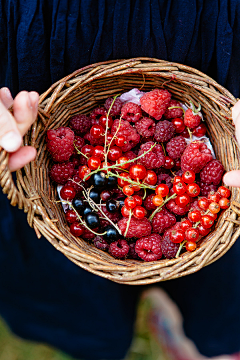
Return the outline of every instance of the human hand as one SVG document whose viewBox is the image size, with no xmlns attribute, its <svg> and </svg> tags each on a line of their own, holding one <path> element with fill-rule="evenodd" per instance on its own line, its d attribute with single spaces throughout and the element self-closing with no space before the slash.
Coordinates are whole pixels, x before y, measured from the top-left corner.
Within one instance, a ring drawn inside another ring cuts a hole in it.
<svg viewBox="0 0 240 360">
<path fill-rule="evenodd" d="M 223 181 L 227 186 L 240 187 L 240 170 L 235 170 L 228 172 L 224 175 L 223 180 Z M 236 138 L 238 142 L 238 143 L 240 147 L 240 99 L 234 106 L 232 109 L 232 115 L 233 121 L 235 125 L 235 132 Z"/>
<path fill-rule="evenodd" d="M 9 158 L 9 164 L 8 164 L 10 171 L 14 171 L 22 167 L 34 159 L 36 155 L 36 149 L 30 146 L 25 146 L 21 147 L 22 143 L 22 138 L 36 118 L 37 114 L 38 103 L 39 97 L 38 93 L 31 91 L 33 92 L 22 91 L 13 99 L 8 88 L 5 87 L 0 89 L 0 146 L 10 153 Z M 8 110 L 9 106 L 13 106 L 13 116 Z"/>
</svg>

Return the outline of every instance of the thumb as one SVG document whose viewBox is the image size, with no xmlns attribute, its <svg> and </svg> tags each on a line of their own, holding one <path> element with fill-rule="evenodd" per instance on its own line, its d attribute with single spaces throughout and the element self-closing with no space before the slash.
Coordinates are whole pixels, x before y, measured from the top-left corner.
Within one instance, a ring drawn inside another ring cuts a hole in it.
<svg viewBox="0 0 240 360">
<path fill-rule="evenodd" d="M 234 170 L 229 172 L 228 171 L 225 175 L 224 174 L 223 181 L 226 186 L 239 187 L 240 187 L 240 170 Z"/>
</svg>

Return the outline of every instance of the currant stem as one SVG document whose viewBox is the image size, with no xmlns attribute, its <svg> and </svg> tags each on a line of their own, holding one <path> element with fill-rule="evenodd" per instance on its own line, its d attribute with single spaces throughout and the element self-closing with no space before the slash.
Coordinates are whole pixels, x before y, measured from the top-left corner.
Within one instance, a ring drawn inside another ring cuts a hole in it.
<svg viewBox="0 0 240 360">
<path fill-rule="evenodd" d="M 88 156 L 84 154 L 76 147 L 75 142 L 74 140 L 74 144 L 73 142 L 74 147 L 78 154 L 83 156 L 88 159 Z"/>
<path fill-rule="evenodd" d="M 179 108 L 180 109 L 184 112 L 182 113 L 185 114 L 185 110 L 180 106 L 172 106 L 167 109 L 169 110 Z"/>
<path fill-rule="evenodd" d="M 182 243 L 181 242 L 177 253 L 175 257 L 176 258 L 178 258 L 182 249 L 184 245 L 187 241 L 185 239 Z"/>
<path fill-rule="evenodd" d="M 127 226 L 124 234 L 124 237 L 126 237 L 130 224 L 131 219 L 132 215 L 132 212 L 130 208 L 129 217 L 127 222 Z"/>
<path fill-rule="evenodd" d="M 125 181 L 130 183 L 131 184 L 136 185 L 144 189 L 148 189 L 155 190 L 155 187 L 151 187 L 137 182 L 127 178 L 121 176 L 110 171 L 109 170 L 109 175 L 119 178 Z"/>
<path fill-rule="evenodd" d="M 174 193 L 174 194 L 167 198 L 165 200 L 160 206 L 156 208 L 149 218 L 149 221 L 152 221 L 153 218 L 156 214 L 157 213 L 160 211 L 161 211 L 162 208 L 168 201 L 177 197 L 177 194 Z"/>
</svg>

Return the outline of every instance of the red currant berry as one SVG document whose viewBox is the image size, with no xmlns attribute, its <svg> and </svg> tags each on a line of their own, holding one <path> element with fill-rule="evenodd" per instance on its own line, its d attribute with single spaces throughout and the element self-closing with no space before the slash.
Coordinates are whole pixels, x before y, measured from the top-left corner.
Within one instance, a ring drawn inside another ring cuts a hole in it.
<svg viewBox="0 0 240 360">
<path fill-rule="evenodd" d="M 161 196 L 164 197 L 168 195 L 169 193 L 169 187 L 165 184 L 160 184 L 156 187 L 155 192 L 156 194 Z"/>
<path fill-rule="evenodd" d="M 110 161 L 115 161 L 119 159 L 121 157 L 122 153 L 122 149 L 116 146 L 113 146 L 109 151 L 107 156 Z"/>
<path fill-rule="evenodd" d="M 200 125 L 196 127 L 193 131 L 193 135 L 197 137 L 201 137 L 205 135 L 207 131 L 207 129 L 204 123 L 200 123 Z"/>
<path fill-rule="evenodd" d="M 170 238 L 172 242 L 177 243 L 182 243 L 180 242 L 184 241 L 185 237 L 185 235 L 183 231 L 181 230 L 174 230 L 170 232 Z"/>
<path fill-rule="evenodd" d="M 99 145 L 95 147 L 94 148 L 93 153 L 92 155 L 96 157 L 100 158 L 101 161 L 103 161 L 105 157 L 104 154 L 104 147 Z"/>
<path fill-rule="evenodd" d="M 219 201 L 219 205 L 221 209 L 225 209 L 229 208 L 230 204 L 230 203 L 229 199 L 225 198 L 221 198 Z"/>
<path fill-rule="evenodd" d="M 132 186 L 135 192 L 136 192 L 140 191 L 141 187 L 138 185 L 132 184 Z"/>
<path fill-rule="evenodd" d="M 87 144 L 83 146 L 81 150 L 81 152 L 89 158 L 89 157 L 93 155 L 94 149 L 95 148 L 91 145 Z"/>
<path fill-rule="evenodd" d="M 185 172 L 184 172 L 182 176 L 182 178 L 185 183 L 190 184 L 194 182 L 195 180 L 195 173 L 193 171 L 189 170 Z"/>
<path fill-rule="evenodd" d="M 208 199 L 205 197 L 203 197 L 198 200 L 198 204 L 199 208 L 200 208 L 206 211 L 208 208 L 210 203 Z"/>
<path fill-rule="evenodd" d="M 123 192 L 126 196 L 130 196 L 133 195 L 134 191 L 133 187 L 130 185 L 125 185 L 123 188 L 122 192 L 123 190 Z"/>
<path fill-rule="evenodd" d="M 186 191 L 189 196 L 194 197 L 198 196 L 200 192 L 200 187 L 195 183 L 191 183 L 193 184 L 189 184 L 187 185 L 187 189 Z"/>
<path fill-rule="evenodd" d="M 193 241 L 187 241 L 185 245 L 186 250 L 191 252 L 195 250 L 197 246 L 197 244 Z"/>
<path fill-rule="evenodd" d="M 79 222 L 75 222 L 71 224 L 70 226 L 70 230 L 71 234 L 74 234 L 72 235 L 79 237 L 77 236 L 81 236 L 84 232 L 84 228 Z"/>
<path fill-rule="evenodd" d="M 163 199 L 161 195 L 156 195 L 152 198 L 152 202 L 155 206 L 159 207 L 158 206 L 162 205 L 163 201 Z"/>
<path fill-rule="evenodd" d="M 77 215 L 75 211 L 71 209 L 69 209 L 65 214 L 65 218 L 68 223 L 73 223 L 77 221 L 78 219 Z"/>
<path fill-rule="evenodd" d="M 183 119 L 179 118 L 174 118 L 176 119 L 172 119 L 172 123 L 174 126 L 176 133 L 181 133 L 186 127 L 184 123 Z"/>
<path fill-rule="evenodd" d="M 197 228 L 191 228 L 193 227 L 189 228 L 185 231 L 185 237 L 187 241 L 194 241 L 196 242 L 199 238 L 199 230 L 198 232 Z"/>
<path fill-rule="evenodd" d="M 107 127 L 108 129 L 111 128 L 112 124 L 113 124 L 113 120 L 111 116 L 106 117 L 108 116 L 106 115 L 102 115 L 99 119 L 99 125 L 101 125 L 105 130 L 108 123 L 108 127 Z"/>
<path fill-rule="evenodd" d="M 170 169 L 174 167 L 175 163 L 173 159 L 167 156 L 165 158 L 165 163 L 163 167 L 166 169 Z"/>
<path fill-rule="evenodd" d="M 147 172 L 146 168 L 142 165 L 138 164 L 140 165 L 132 165 L 130 168 L 129 173 L 132 179 L 141 180 L 145 178 L 147 173 Z"/>
<path fill-rule="evenodd" d="M 115 138 L 113 139 L 114 136 L 110 133 L 107 133 L 107 139 L 106 137 L 107 142 L 106 140 L 106 145 L 110 145 L 111 143 L 111 147 L 115 145 Z"/>
<path fill-rule="evenodd" d="M 199 233 L 201 236 L 205 236 L 209 234 L 210 230 L 210 228 L 204 228 L 200 223 L 200 226 L 199 224 L 197 228 L 199 232 Z"/>
<path fill-rule="evenodd" d="M 118 165 L 119 163 L 119 168 L 126 169 L 128 169 L 130 165 L 130 163 L 125 163 L 130 160 L 128 159 L 130 158 L 124 157 L 126 156 L 122 156 L 118 158 L 117 163 Z"/>
<path fill-rule="evenodd" d="M 93 125 L 90 130 L 90 133 L 92 137 L 96 139 L 101 137 L 102 135 L 103 137 L 104 131 L 104 130 L 102 126 L 100 125 Z"/>
<path fill-rule="evenodd" d="M 176 204 L 179 206 L 184 208 L 188 203 L 189 205 L 190 199 L 190 198 L 188 194 L 181 194 L 183 195 L 178 195 L 175 199 Z"/>
<path fill-rule="evenodd" d="M 222 197 L 226 198 L 230 197 L 231 193 L 231 191 L 225 187 L 224 186 L 220 186 L 217 191 L 220 195 Z"/>
<path fill-rule="evenodd" d="M 214 222 L 217 218 L 217 214 L 216 213 L 214 214 L 211 212 L 210 212 L 206 215 L 209 215 Z"/>
<path fill-rule="evenodd" d="M 100 196 L 101 200 L 105 202 L 110 199 L 111 199 L 111 192 L 107 190 L 103 190 L 100 194 Z"/>
<path fill-rule="evenodd" d="M 213 225 L 214 221 L 211 216 L 207 215 L 203 215 L 200 220 L 201 221 L 201 225 L 205 228 L 209 228 Z"/>
<path fill-rule="evenodd" d="M 211 191 L 208 196 L 208 200 L 211 202 L 216 202 L 218 203 L 221 197 L 219 193 Z"/>
<path fill-rule="evenodd" d="M 122 178 L 126 178 L 126 180 L 124 180 L 120 178 L 119 177 L 117 181 L 119 186 L 123 188 L 125 185 L 129 185 L 129 181 L 128 183 L 127 179 L 130 179 L 130 175 L 127 173 L 123 172 L 118 175 L 122 177 Z"/>
<path fill-rule="evenodd" d="M 124 201 L 125 206 L 129 209 L 133 209 L 136 205 L 136 199 L 135 201 L 134 197 L 128 196 L 130 197 L 127 197 Z"/>
<path fill-rule="evenodd" d="M 134 217 L 138 218 L 136 219 L 141 219 L 145 217 L 147 214 L 147 213 L 146 209 L 141 206 L 137 206 L 133 209 L 133 213 Z"/>
<path fill-rule="evenodd" d="M 115 140 L 115 144 L 120 147 L 123 147 L 126 143 L 126 137 L 123 135 L 119 135 Z"/>
<path fill-rule="evenodd" d="M 71 200 L 75 197 L 76 193 L 76 192 L 72 186 L 66 185 L 62 187 L 60 191 L 60 195 L 63 200 Z"/>
<path fill-rule="evenodd" d="M 185 193 L 187 188 L 185 184 L 182 182 L 177 182 L 179 183 L 174 183 L 173 187 L 174 193 L 178 194 L 176 195 L 181 195 Z"/>
<path fill-rule="evenodd" d="M 121 214 L 125 217 L 128 217 L 130 214 L 130 209 L 129 209 L 125 206 L 123 206 L 121 210 Z"/>
<path fill-rule="evenodd" d="M 181 133 L 181 137 L 182 136 L 185 138 L 190 138 L 190 135 L 186 127 Z"/>
<path fill-rule="evenodd" d="M 85 166 L 80 166 L 79 169 L 79 176 L 81 180 L 82 178 L 82 180 L 84 179 L 86 175 L 87 175 L 92 171 L 87 167 L 89 166 L 83 165 Z M 87 177 L 85 180 L 87 180 L 91 177 Z"/>
<path fill-rule="evenodd" d="M 202 216 L 201 217 L 201 212 L 198 210 L 193 210 L 189 212 L 188 215 L 188 219 L 192 222 L 197 222 L 201 220 Z"/>
<path fill-rule="evenodd" d="M 89 158 L 88 162 L 88 166 L 91 170 L 95 170 L 99 168 L 97 167 L 100 167 L 101 163 L 101 159 L 99 157 L 93 156 Z"/>
<path fill-rule="evenodd" d="M 192 223 L 187 219 L 186 219 L 182 221 L 181 222 L 180 226 L 181 228 L 182 231 L 183 229 L 184 233 L 187 229 L 192 227 Z"/>
<path fill-rule="evenodd" d="M 157 174 L 152 170 L 147 170 L 146 177 L 144 178 L 143 183 L 150 185 L 155 185 L 157 182 Z"/>
<path fill-rule="evenodd" d="M 101 164 L 101 168 L 108 168 L 108 167 L 112 165 L 108 162 L 106 163 L 107 162 L 102 162 Z M 102 172 L 107 173 L 107 170 L 101 170 Z"/>
<path fill-rule="evenodd" d="M 138 205 L 139 207 L 142 203 L 142 198 L 138 195 L 134 195 L 133 198 L 135 199 L 137 207 Z"/>
<path fill-rule="evenodd" d="M 220 207 L 219 203 L 213 202 L 211 204 L 210 202 L 209 208 L 210 212 L 214 214 L 216 214 L 220 211 Z"/>
<path fill-rule="evenodd" d="M 174 183 L 182 182 L 183 181 L 181 176 L 175 176 L 174 179 Z"/>
</svg>

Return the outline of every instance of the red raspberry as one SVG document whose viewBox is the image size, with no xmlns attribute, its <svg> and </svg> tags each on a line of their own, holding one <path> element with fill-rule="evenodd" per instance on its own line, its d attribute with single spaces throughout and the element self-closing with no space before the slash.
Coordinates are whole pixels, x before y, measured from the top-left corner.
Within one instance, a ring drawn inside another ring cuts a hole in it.
<svg viewBox="0 0 240 360">
<path fill-rule="evenodd" d="M 181 118 L 183 114 L 183 109 L 177 108 L 173 109 L 167 109 L 164 114 L 164 118 L 167 119 Z M 177 100 L 171 99 L 170 103 L 169 104 L 168 108 L 177 106 L 181 107 L 181 105 Z"/>
<path fill-rule="evenodd" d="M 79 167 L 81 164 L 79 158 L 79 156 L 75 155 L 73 155 L 71 156 L 69 161 L 74 163 L 74 167 L 76 168 L 80 168 Z"/>
<path fill-rule="evenodd" d="M 166 232 L 166 236 L 164 233 L 164 235 L 161 242 L 161 246 L 163 255 L 168 259 L 175 258 L 175 257 L 177 253 L 179 248 L 179 244 L 175 243 L 173 243 L 170 239 L 169 233 Z"/>
<path fill-rule="evenodd" d="M 207 145 L 200 141 L 196 141 L 189 144 L 184 151 L 182 156 L 181 159 L 181 168 L 184 172 L 188 170 L 191 170 L 196 173 L 199 173 L 207 163 L 213 159 L 211 152 L 211 150 L 207 148 Z"/>
<path fill-rule="evenodd" d="M 106 109 L 102 107 L 98 107 L 96 108 L 91 112 L 90 117 L 91 121 L 91 125 L 94 125 L 99 124 L 99 118 L 102 116 L 107 114 L 106 110 L 104 110 Z"/>
<path fill-rule="evenodd" d="M 73 175 L 74 173 L 74 164 L 71 162 L 66 162 L 64 163 L 54 164 L 51 169 L 50 172 L 50 176 L 54 182 L 55 181 L 58 184 L 64 185 Z"/>
<path fill-rule="evenodd" d="M 185 206 L 186 207 L 181 207 L 177 205 L 174 199 L 171 199 L 170 201 L 166 203 L 166 207 L 173 213 L 177 215 L 182 215 L 186 214 L 189 210 L 191 205 L 190 204 L 190 203 Z"/>
<path fill-rule="evenodd" d="M 76 192 L 77 194 L 82 193 L 83 188 L 78 184 L 82 184 L 86 189 L 87 185 L 86 182 L 83 182 L 78 175 L 79 171 L 79 170 L 76 171 L 78 172 L 74 174 L 72 178 L 73 179 L 68 180 L 66 183 L 66 185 L 72 186 Z"/>
<path fill-rule="evenodd" d="M 193 129 L 200 125 L 202 119 L 198 112 L 193 111 L 195 110 L 189 109 L 185 112 L 184 117 L 184 124 L 191 129 Z"/>
<path fill-rule="evenodd" d="M 103 250 L 107 250 L 109 249 L 109 245 L 106 240 L 105 240 L 100 236 L 96 236 L 93 241 L 94 241 L 95 248 L 96 246 L 99 249 Z"/>
<path fill-rule="evenodd" d="M 139 238 L 143 236 L 147 236 L 151 234 L 151 231 L 152 227 L 150 221 L 146 218 L 141 219 L 137 219 L 132 217 L 130 221 L 130 225 L 127 233 L 127 237 L 130 238 L 135 237 Z M 122 218 L 118 223 L 119 228 L 124 236 L 125 231 L 127 226 L 128 218 L 124 217 L 126 218 Z"/>
<path fill-rule="evenodd" d="M 160 235 L 156 234 L 151 234 L 150 236 L 139 238 L 136 242 L 135 250 L 139 257 L 145 261 L 154 261 L 158 260 L 162 257 L 161 240 L 162 239 Z"/>
<path fill-rule="evenodd" d="M 127 255 L 129 251 L 129 246 L 126 240 L 122 239 L 115 242 L 113 242 L 110 244 L 109 251 L 110 254 L 117 258 L 125 258 Z"/>
<path fill-rule="evenodd" d="M 135 245 L 137 245 L 133 242 L 134 243 L 129 243 L 129 248 L 130 248 L 129 250 L 128 257 L 134 259 L 139 259 L 139 257 L 135 250 Z"/>
<path fill-rule="evenodd" d="M 91 121 L 89 117 L 85 115 L 76 115 L 71 118 L 70 117 L 69 125 L 72 130 L 78 135 L 83 135 L 88 132 L 91 126 Z"/>
<path fill-rule="evenodd" d="M 217 160 L 213 160 L 209 162 L 208 163 L 205 167 L 204 167 L 200 173 L 200 175 L 201 181 L 207 184 L 211 184 L 218 185 L 221 181 L 225 170 L 221 162 Z"/>
<path fill-rule="evenodd" d="M 173 138 L 167 143 L 166 148 L 166 149 L 170 157 L 175 160 L 180 158 L 184 151 L 187 145 L 187 143 L 184 137 L 180 136 L 178 136 Z"/>
<path fill-rule="evenodd" d="M 200 194 L 205 197 L 205 196 L 209 196 L 207 195 L 212 191 L 216 192 L 218 187 L 217 186 L 217 185 L 210 184 L 210 185 L 207 184 L 202 182 L 198 182 L 198 184 L 200 187 Z"/>
<path fill-rule="evenodd" d="M 160 120 L 165 112 L 169 106 L 171 98 L 171 93 L 166 90 L 158 89 L 156 89 L 146 93 L 141 97 L 140 101 L 142 110 L 157 120 Z"/>
<path fill-rule="evenodd" d="M 74 143 L 74 133 L 70 128 L 66 127 L 61 127 L 56 130 L 48 130 L 47 133 L 47 148 L 51 154 L 54 161 L 59 162 L 63 162 L 68 161 L 71 155 L 73 154 L 74 148 L 73 141 Z"/>
<path fill-rule="evenodd" d="M 121 218 L 121 216 L 119 212 L 118 211 L 111 213 L 106 209 L 106 206 L 101 206 L 101 209 L 104 213 L 113 223 L 117 223 Z M 100 218 L 100 223 L 101 227 L 104 227 L 111 224 L 101 213 L 99 210 L 98 214 Z"/>
<path fill-rule="evenodd" d="M 83 138 L 79 136 L 75 136 L 74 139 L 74 150 L 73 154 L 76 155 L 78 155 L 78 153 L 76 149 L 77 148 L 80 152 L 82 148 L 85 144 L 85 142 Z"/>
<path fill-rule="evenodd" d="M 128 158 L 130 160 L 132 160 L 136 158 L 138 156 L 132 151 L 128 151 L 124 153 L 124 156 Z M 136 160 L 135 162 L 131 162 L 131 165 L 134 165 L 138 162 Z"/>
<path fill-rule="evenodd" d="M 105 142 L 105 138 L 106 137 L 102 136 L 99 138 L 95 138 L 89 133 L 88 133 L 84 135 L 84 139 L 90 142 L 90 144 L 94 146 L 99 145 L 103 145 Z"/>
<path fill-rule="evenodd" d="M 152 195 L 147 196 L 145 200 L 144 201 L 144 207 L 148 210 L 152 210 L 156 209 L 156 207 L 153 203 L 152 200 L 155 195 L 156 194 L 150 194 Z"/>
<path fill-rule="evenodd" d="M 121 114 L 121 109 L 123 105 L 122 101 L 118 98 L 116 98 L 111 108 L 109 115 L 112 116 L 117 116 Z M 110 107 L 113 101 L 113 98 L 109 97 L 105 102 L 104 107 L 105 108 L 107 113 L 108 113 Z"/>
<path fill-rule="evenodd" d="M 165 163 L 165 158 L 163 150 L 161 145 L 159 144 L 158 144 L 154 146 L 152 150 L 138 160 L 138 164 L 139 163 L 146 167 L 144 168 L 151 169 L 158 168 L 164 165 Z M 142 144 L 139 151 L 138 156 L 142 155 L 142 154 L 150 149 L 154 144 L 154 142 L 150 141 L 149 142 Z"/>
<path fill-rule="evenodd" d="M 157 185 L 162 184 L 162 183 L 167 185 L 169 188 L 170 189 L 171 189 L 173 185 L 172 181 L 172 177 L 170 175 L 163 173 L 162 173 L 158 175 Z"/>
<path fill-rule="evenodd" d="M 121 148 L 123 152 L 129 151 L 130 150 L 138 144 L 140 140 L 140 136 L 137 132 L 135 128 L 132 127 L 128 121 L 121 120 L 120 128 L 118 132 L 117 133 L 118 137 L 119 135 L 123 135 L 126 137 L 126 141 L 127 143 L 123 146 Z M 111 130 L 112 135 L 114 135 L 118 129 L 119 123 L 120 120 L 116 119 L 117 120 L 114 120 Z"/>
<path fill-rule="evenodd" d="M 95 234 L 86 228 L 85 227 L 84 232 L 81 236 L 83 239 L 88 240 L 93 240 L 96 236 L 96 234 Z M 96 228 L 91 230 L 93 230 L 93 231 L 97 232 L 99 230 Z"/>
<path fill-rule="evenodd" d="M 154 136 L 155 139 L 160 142 L 166 142 L 170 140 L 173 136 L 175 131 L 174 125 L 170 122 L 166 120 L 164 120 L 160 122 L 156 125 Z"/>
<path fill-rule="evenodd" d="M 154 121 L 155 120 L 153 120 L 149 118 L 145 117 L 143 118 L 137 122 L 136 122 L 135 126 L 137 131 L 141 136 L 145 138 L 152 137 L 154 134 L 156 125 Z"/>
<path fill-rule="evenodd" d="M 140 120 L 142 116 L 142 111 L 140 106 L 134 103 L 130 102 L 129 102 L 124 105 L 123 106 L 121 110 L 121 115 L 123 118 L 124 119 L 130 122 L 136 122 Z"/>
<path fill-rule="evenodd" d="M 174 215 L 169 212 L 164 208 L 162 208 L 162 210 L 156 214 L 153 218 L 152 223 L 153 232 L 161 234 L 164 230 L 172 226 L 176 223 L 176 219 Z"/>
</svg>

